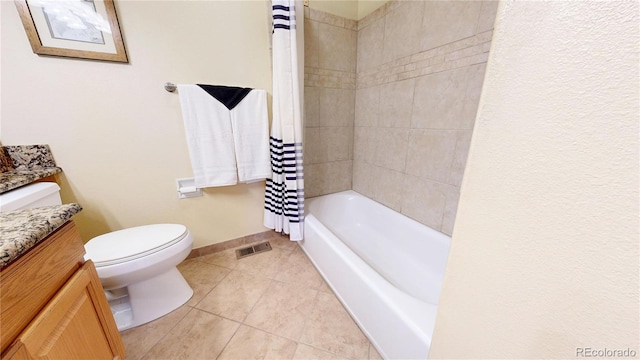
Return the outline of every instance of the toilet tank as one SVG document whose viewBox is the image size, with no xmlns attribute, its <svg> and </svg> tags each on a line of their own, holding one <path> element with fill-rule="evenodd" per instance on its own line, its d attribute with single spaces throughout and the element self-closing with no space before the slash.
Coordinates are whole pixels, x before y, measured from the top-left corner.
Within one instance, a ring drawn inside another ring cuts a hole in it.
<svg viewBox="0 0 640 360">
<path fill-rule="evenodd" d="M 40 207 L 56 205 L 62 204 L 61 199 L 59 194 L 60 188 L 57 183 L 51 182 L 41 182 L 31 184 L 0 194 L 0 212 L 10 211 Z"/>
</svg>

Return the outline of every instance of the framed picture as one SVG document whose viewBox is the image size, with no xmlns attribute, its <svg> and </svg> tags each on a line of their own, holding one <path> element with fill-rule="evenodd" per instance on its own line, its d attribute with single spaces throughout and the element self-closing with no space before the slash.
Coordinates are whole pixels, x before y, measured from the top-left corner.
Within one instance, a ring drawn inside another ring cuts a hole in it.
<svg viewBox="0 0 640 360">
<path fill-rule="evenodd" d="M 34 53 L 38 54 L 120 62 L 128 62 L 124 44 L 120 30 L 113 0 L 14 0 Z"/>
</svg>

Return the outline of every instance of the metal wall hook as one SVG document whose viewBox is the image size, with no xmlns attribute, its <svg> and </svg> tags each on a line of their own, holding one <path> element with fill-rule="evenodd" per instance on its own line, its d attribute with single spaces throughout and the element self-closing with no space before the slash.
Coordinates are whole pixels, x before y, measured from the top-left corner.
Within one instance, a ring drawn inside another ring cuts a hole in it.
<svg viewBox="0 0 640 360">
<path fill-rule="evenodd" d="M 178 87 L 174 84 L 170 82 L 166 82 L 164 85 L 165 90 L 169 92 L 175 92 L 175 91 L 177 88 Z"/>
</svg>

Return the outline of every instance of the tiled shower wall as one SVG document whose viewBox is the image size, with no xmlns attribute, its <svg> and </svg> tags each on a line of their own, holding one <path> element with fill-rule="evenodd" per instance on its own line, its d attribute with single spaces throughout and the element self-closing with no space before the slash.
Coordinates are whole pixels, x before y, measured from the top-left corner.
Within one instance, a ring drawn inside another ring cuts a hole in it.
<svg viewBox="0 0 640 360">
<path fill-rule="evenodd" d="M 304 150 L 305 196 L 311 197 L 351 189 L 353 165 L 353 129 L 355 114 L 356 63 L 357 22 L 311 9 L 305 7 L 305 127 Z"/>
<path fill-rule="evenodd" d="M 452 232 L 459 196 L 459 191 L 483 81 L 498 1 L 403 1 L 389 2 L 357 23 L 353 21 L 309 9 L 305 13 L 305 189 L 308 198 L 351 188 L 430 227 L 448 234 Z"/>
<path fill-rule="evenodd" d="M 448 234 L 452 233 L 459 196 L 459 191 L 485 72 L 497 3 L 484 1 L 395 1 L 386 4 L 359 22 L 357 54 L 357 85 L 354 136 L 354 156 L 353 189 L 428 226 Z"/>
</svg>

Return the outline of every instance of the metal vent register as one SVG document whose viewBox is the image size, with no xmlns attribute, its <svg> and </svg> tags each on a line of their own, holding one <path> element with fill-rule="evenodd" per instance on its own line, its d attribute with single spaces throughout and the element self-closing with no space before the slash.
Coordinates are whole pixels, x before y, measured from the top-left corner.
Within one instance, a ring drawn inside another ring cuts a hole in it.
<svg viewBox="0 0 640 360">
<path fill-rule="evenodd" d="M 253 255 L 263 252 L 270 251 L 272 248 L 269 242 L 266 242 L 258 244 L 252 246 L 240 249 L 235 250 L 237 259 L 239 259 Z"/>
</svg>

